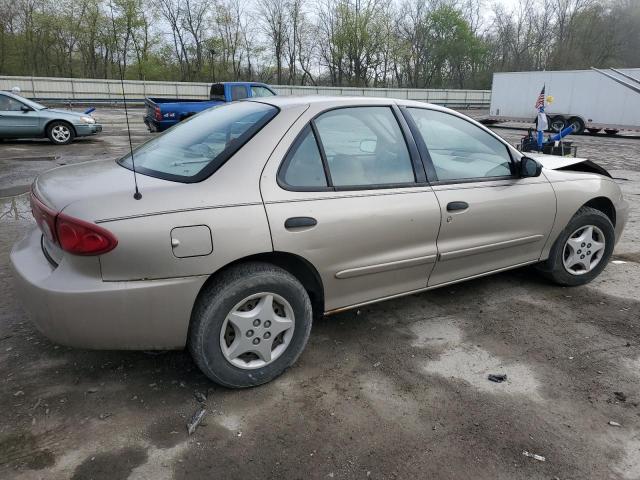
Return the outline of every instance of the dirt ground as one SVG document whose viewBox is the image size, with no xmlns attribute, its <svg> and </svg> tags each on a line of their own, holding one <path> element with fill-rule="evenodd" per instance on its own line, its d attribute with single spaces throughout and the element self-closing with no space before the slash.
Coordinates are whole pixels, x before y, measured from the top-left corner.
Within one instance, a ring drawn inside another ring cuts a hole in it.
<svg viewBox="0 0 640 480">
<path fill-rule="evenodd" d="M 530 269 L 517 270 L 328 317 L 315 323 L 310 342 L 297 364 L 276 381 L 252 390 L 232 391 L 213 385 L 200 373 L 186 352 L 149 353 L 83 351 L 54 345 L 36 331 L 15 299 L 8 263 L 10 246 L 33 225 L 25 192 L 36 173 L 60 164 L 115 157 L 127 149 L 123 117 L 120 111 L 99 109 L 94 115 L 106 125 L 104 134 L 56 148 L 45 141 L 11 141 L 0 145 L 0 479 L 180 479 L 187 478 L 394 479 L 640 479 L 640 174 L 640 139 L 575 136 L 579 155 L 591 158 L 610 170 L 622 187 L 632 208 L 627 230 L 605 272 L 587 287 L 561 288 L 549 284 Z M 208 415 L 193 435 L 187 435 L 186 422 L 200 407 L 203 394 Z M 139 109 L 132 114 L 134 144 L 148 138 Z M 497 129 L 508 141 L 515 142 L 523 131 Z M 487 380 L 488 373 L 507 373 L 507 382 L 497 384 Z M 544 456 L 544 461 L 524 454 Z"/>
</svg>

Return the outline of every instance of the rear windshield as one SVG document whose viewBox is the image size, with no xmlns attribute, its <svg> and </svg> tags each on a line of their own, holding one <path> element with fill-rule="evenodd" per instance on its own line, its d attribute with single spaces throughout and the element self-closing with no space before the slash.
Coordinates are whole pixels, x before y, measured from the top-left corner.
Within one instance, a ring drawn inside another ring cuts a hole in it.
<svg viewBox="0 0 640 480">
<path fill-rule="evenodd" d="M 278 113 L 278 109 L 273 106 L 255 102 L 246 101 L 218 106 L 204 111 L 185 120 L 134 150 L 134 156 L 136 172 L 164 179 L 187 183 L 198 182 L 208 177 L 222 165 Z M 117 162 L 127 168 L 132 169 L 131 155 L 128 154 Z"/>
</svg>

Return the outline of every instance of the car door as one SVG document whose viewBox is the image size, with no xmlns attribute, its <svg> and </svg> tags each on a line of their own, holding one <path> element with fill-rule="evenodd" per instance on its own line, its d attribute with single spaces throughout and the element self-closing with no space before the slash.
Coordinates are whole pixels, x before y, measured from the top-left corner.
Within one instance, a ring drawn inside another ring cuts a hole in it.
<svg viewBox="0 0 640 480">
<path fill-rule="evenodd" d="M 297 254 L 315 266 L 323 282 L 326 310 L 332 310 L 424 288 L 437 256 L 436 239 L 440 223 L 440 210 L 434 193 L 425 180 L 425 173 L 405 122 L 397 108 L 390 106 L 363 106 L 335 109 L 321 113 L 312 120 L 301 119 L 275 150 L 261 180 L 261 189 L 272 235 L 274 250 Z"/>
<path fill-rule="evenodd" d="M 444 111 L 422 108 L 408 108 L 404 110 L 426 162 L 427 173 L 439 202 L 442 214 L 442 222 L 437 241 L 439 257 L 429 280 L 429 287 L 537 261 L 553 225 L 556 209 L 556 199 L 552 187 L 543 175 L 531 178 L 519 178 L 509 147 L 490 131 L 462 117 Z"/>
<path fill-rule="evenodd" d="M 11 138 L 22 138 L 34 136 L 40 134 L 40 117 L 39 113 L 18 100 L 8 96 L 0 94 L 0 137 Z M 29 110 L 22 110 L 25 106 Z"/>
</svg>

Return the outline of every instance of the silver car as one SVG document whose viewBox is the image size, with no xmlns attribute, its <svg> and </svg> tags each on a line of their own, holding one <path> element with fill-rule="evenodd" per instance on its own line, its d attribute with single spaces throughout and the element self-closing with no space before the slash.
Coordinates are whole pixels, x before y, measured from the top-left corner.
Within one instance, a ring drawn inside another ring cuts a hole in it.
<svg viewBox="0 0 640 480">
<path fill-rule="evenodd" d="M 102 160 L 54 169 L 39 176 L 32 186 L 32 210 L 39 227 L 14 246 L 11 259 L 19 291 L 38 328 L 54 341 L 68 345 L 100 349 L 180 349 L 187 346 L 201 369 L 210 379 L 228 387 L 248 387 L 271 381 L 296 361 L 308 340 L 313 318 L 526 265 L 537 264 L 541 272 L 560 285 L 573 286 L 589 282 L 605 268 L 627 220 L 627 206 L 617 185 L 603 168 L 583 159 L 552 157 L 527 158 L 481 124 L 449 109 L 417 102 L 371 98 L 271 97 L 228 104 L 203 112 L 151 140 L 118 161 Z M 134 162 L 141 199 L 134 199 Z"/>
<path fill-rule="evenodd" d="M 75 137 L 88 136 L 102 131 L 102 126 L 96 123 L 95 119 L 90 115 L 68 110 L 50 109 L 33 101 L 11 93 L 0 91 L 0 139 L 21 138 L 42 138 L 46 137 L 55 144 L 62 145 L 71 143 Z"/>
</svg>

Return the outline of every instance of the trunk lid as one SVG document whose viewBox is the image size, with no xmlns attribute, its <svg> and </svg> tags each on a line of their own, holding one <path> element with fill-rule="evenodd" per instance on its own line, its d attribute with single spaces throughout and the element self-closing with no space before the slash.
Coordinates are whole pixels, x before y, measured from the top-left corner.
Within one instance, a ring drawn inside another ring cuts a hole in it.
<svg viewBox="0 0 640 480">
<path fill-rule="evenodd" d="M 137 173 L 138 189 L 143 193 L 144 199 L 134 200 L 134 175 L 132 171 L 119 165 L 113 160 L 99 160 L 56 168 L 39 175 L 34 182 L 32 188 L 35 195 L 48 207 L 58 212 L 65 212 L 83 220 L 94 222 L 107 218 L 149 214 L 166 209 L 167 202 L 177 205 L 186 202 L 183 192 L 187 185 L 151 177 Z"/>
</svg>

